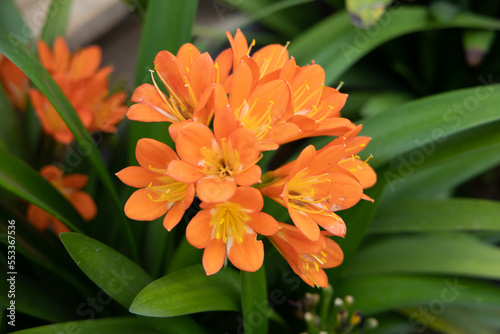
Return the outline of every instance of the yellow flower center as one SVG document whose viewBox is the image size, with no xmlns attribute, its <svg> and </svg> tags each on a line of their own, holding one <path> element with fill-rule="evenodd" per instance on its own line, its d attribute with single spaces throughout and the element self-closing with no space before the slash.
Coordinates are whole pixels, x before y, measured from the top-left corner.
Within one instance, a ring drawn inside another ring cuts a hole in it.
<svg viewBox="0 0 500 334">
<path fill-rule="evenodd" d="M 156 202 L 169 201 L 167 202 L 174 203 L 184 199 L 186 192 L 187 188 L 187 184 L 179 182 L 168 176 L 163 177 L 157 178 L 164 184 L 154 186 L 151 184 L 146 188 L 155 192 L 159 196 L 155 198 L 151 195 L 147 194 L 151 201 Z"/>
<path fill-rule="evenodd" d="M 316 271 L 319 271 L 320 267 L 326 263 L 326 258 L 327 254 L 322 251 L 320 253 L 314 254 L 308 254 L 300 255 L 300 257 L 303 261 L 303 267 L 306 271 L 312 269 L 313 266 Z"/>
<path fill-rule="evenodd" d="M 153 73 L 156 71 L 150 70 L 152 78 L 153 83 L 156 89 L 167 107 L 166 112 L 157 107 L 154 108 L 163 115 L 172 120 L 172 122 L 184 121 L 192 118 L 193 110 L 191 105 L 186 105 L 184 102 L 171 86 L 166 82 L 159 72 L 156 72 L 166 88 L 170 96 L 171 97 L 166 98 L 163 93 L 158 86 L 154 78 Z M 192 102 L 196 105 L 196 98 L 192 89 L 186 76 L 183 79 L 185 86 L 188 87 L 191 99 L 195 98 Z"/>
<path fill-rule="evenodd" d="M 210 225 L 214 227 L 214 237 L 226 243 L 231 239 L 235 239 L 238 244 L 243 243 L 243 236 L 247 229 L 246 223 L 250 218 L 243 208 L 237 203 L 226 202 L 228 203 L 220 203 L 216 205 L 215 209 L 213 209 Z"/>
<path fill-rule="evenodd" d="M 270 100 L 268 105 L 266 111 L 261 114 L 258 114 L 253 111 L 256 105 L 259 101 L 256 97 L 254 102 L 251 107 L 245 99 L 243 102 L 235 112 L 236 118 L 242 123 L 244 127 L 252 130 L 256 135 L 259 141 L 263 139 L 271 127 L 270 123 L 272 122 L 271 112 L 273 107 L 275 103 Z"/>
<path fill-rule="evenodd" d="M 331 182 L 331 181 L 326 174 L 310 176 L 308 177 L 304 171 L 303 171 L 296 174 L 288 183 L 288 200 L 289 198 L 288 206 L 298 211 L 309 213 L 314 213 L 332 215 L 328 212 L 328 207 L 323 203 L 332 197 L 332 195 L 320 198 L 317 197 L 317 190 L 316 185 L 326 182 Z"/>
<path fill-rule="evenodd" d="M 204 159 L 203 174 L 217 176 L 221 178 L 234 176 L 240 172 L 240 158 L 239 153 L 228 144 L 226 138 L 221 138 L 221 147 L 217 146 L 212 148 L 202 147 L 201 152 Z"/>
</svg>

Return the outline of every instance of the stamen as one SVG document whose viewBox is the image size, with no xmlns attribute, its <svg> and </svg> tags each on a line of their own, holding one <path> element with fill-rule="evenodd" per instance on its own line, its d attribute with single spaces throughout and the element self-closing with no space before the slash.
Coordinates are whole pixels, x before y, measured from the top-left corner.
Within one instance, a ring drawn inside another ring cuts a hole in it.
<svg viewBox="0 0 500 334">
<path fill-rule="evenodd" d="M 256 45 L 256 43 L 255 39 L 253 39 L 247 51 L 247 55 L 251 55 L 250 54 L 252 47 Z"/>
</svg>

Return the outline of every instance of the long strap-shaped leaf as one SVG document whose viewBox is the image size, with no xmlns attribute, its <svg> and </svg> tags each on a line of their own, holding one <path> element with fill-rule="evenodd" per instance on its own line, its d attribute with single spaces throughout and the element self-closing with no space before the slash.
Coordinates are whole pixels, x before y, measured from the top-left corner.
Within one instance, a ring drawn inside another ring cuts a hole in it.
<svg viewBox="0 0 500 334">
<path fill-rule="evenodd" d="M 424 199 L 401 200 L 393 202 L 391 206 L 384 206 L 379 209 L 369 231 L 372 234 L 388 233 L 417 232 L 456 231 L 462 230 L 471 231 L 500 231 L 499 216 L 500 218 L 500 203 L 495 201 L 476 199 L 457 199 L 444 200 Z"/>
<path fill-rule="evenodd" d="M 500 258 L 500 249 L 480 241 L 475 238 L 459 232 L 453 233 L 435 233 L 427 235 L 415 235 L 384 238 L 363 247 L 355 254 L 342 273 L 342 277 L 348 278 L 381 274 L 401 273 L 442 274 L 485 278 L 490 279 L 500 279 L 500 266 L 497 262 Z"/>
<path fill-rule="evenodd" d="M 342 11 L 320 22 L 302 34 L 290 44 L 290 52 L 301 64 L 313 60 L 325 68 L 327 84 L 334 82 L 349 68 L 365 55 L 378 46 L 390 40 L 410 33 L 432 29 L 451 28 L 500 29 L 500 21 L 490 18 L 468 13 L 462 13 L 447 21 L 439 21 L 432 19 L 425 7 L 413 6 L 409 7 L 401 6 L 395 9 L 389 9 L 375 25 L 369 29 L 354 28 L 347 12 Z"/>
<path fill-rule="evenodd" d="M 235 271 L 230 269 L 225 268 L 216 274 L 211 276 L 207 276 L 201 265 L 194 265 L 177 271 L 152 282 L 139 292 L 132 304 L 129 311 L 136 314 L 154 317 L 170 317 L 208 311 L 236 311 L 240 309 L 240 302 L 241 288 Z"/>
<path fill-rule="evenodd" d="M 500 84 L 458 90 L 436 95 L 410 102 L 373 117 L 363 120 L 363 128 L 362 133 L 373 138 L 367 149 L 374 155 L 374 159 L 370 161 L 370 165 L 374 167 L 380 166 L 399 155 L 431 142 L 442 143 L 451 135 L 481 125 L 500 120 L 500 114 L 497 109 L 500 104 Z M 486 83 L 489 79 L 483 78 Z"/>
<path fill-rule="evenodd" d="M 336 286 L 336 295 L 343 296 L 349 294 L 355 297 L 355 308 L 363 311 L 364 315 L 371 315 L 393 309 L 411 306 L 427 305 L 432 302 L 440 302 L 444 305 L 461 305 L 499 307 L 500 301 L 500 290 L 493 284 L 472 279 L 442 276 L 408 275 L 371 275 L 366 277 L 346 279 Z"/>
<path fill-rule="evenodd" d="M 0 147 L 0 186 L 20 197 L 40 207 L 60 220 L 71 229 L 80 232 L 84 227 L 85 222 L 71 204 L 66 200 L 62 194 L 58 191 L 44 178 L 36 171 L 19 159 L 5 150 L 6 149 Z"/>
<path fill-rule="evenodd" d="M 97 172 L 104 186 L 113 200 L 114 207 L 123 224 L 123 229 L 134 259 L 138 259 L 138 255 L 136 246 L 132 232 L 128 222 L 123 213 L 123 208 L 120 200 L 115 190 L 112 182 L 98 149 L 89 133 L 85 129 L 80 119 L 72 106 L 50 75 L 35 56 L 20 42 L 13 36 L 4 31 L 0 31 L 0 52 L 17 65 L 33 82 L 48 99 L 52 104 L 73 134 L 76 140 L 80 146 L 88 148 L 86 152 L 90 161 Z"/>
</svg>

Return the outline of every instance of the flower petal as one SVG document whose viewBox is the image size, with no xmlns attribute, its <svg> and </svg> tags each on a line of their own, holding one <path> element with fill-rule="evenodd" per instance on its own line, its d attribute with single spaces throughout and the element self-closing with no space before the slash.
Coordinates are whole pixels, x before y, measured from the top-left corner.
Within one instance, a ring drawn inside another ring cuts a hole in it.
<svg viewBox="0 0 500 334">
<path fill-rule="evenodd" d="M 191 220 L 188 225 L 186 229 L 186 237 L 188 242 L 193 246 L 199 249 L 207 247 L 211 241 L 214 227 L 210 225 L 210 221 L 212 217 L 212 215 L 209 210 L 200 210 Z"/>
<path fill-rule="evenodd" d="M 255 212 L 253 213 L 249 213 L 250 220 L 246 221 L 246 224 L 252 228 L 256 232 L 261 235 L 270 236 L 276 234 L 280 228 L 278 222 L 270 215 L 266 213 L 260 212 Z"/>
<path fill-rule="evenodd" d="M 232 244 L 228 245 L 228 257 L 232 264 L 241 270 L 250 272 L 254 272 L 258 270 L 262 266 L 264 258 L 264 249 L 262 241 L 256 240 L 256 233 L 245 233 L 243 237 L 241 244 L 233 240 Z"/>
<path fill-rule="evenodd" d="M 189 74 L 189 81 L 192 87 L 194 94 L 199 101 L 202 94 L 209 85 L 213 82 L 213 78 L 214 64 L 212 59 L 210 55 L 205 52 L 194 59 Z"/>
<path fill-rule="evenodd" d="M 263 198 L 259 190 L 255 188 L 243 186 L 237 188 L 234 195 L 230 198 L 230 202 L 239 204 L 242 208 L 253 212 L 257 212 L 261 211 L 264 205 Z"/>
<path fill-rule="evenodd" d="M 249 168 L 234 177 L 237 184 L 241 186 L 251 186 L 261 181 L 260 180 L 261 174 L 262 174 L 261 169 L 258 165 L 254 165 Z"/>
<path fill-rule="evenodd" d="M 199 198 L 204 202 L 215 203 L 227 201 L 230 198 L 235 194 L 237 186 L 235 181 L 231 178 L 225 178 L 221 179 L 210 177 L 206 177 L 201 179 L 197 182 L 196 188 L 196 192 Z"/>
<path fill-rule="evenodd" d="M 329 185 L 330 188 L 331 198 L 329 198 L 328 203 L 330 206 L 329 210 L 334 211 L 342 210 L 347 209 L 351 207 L 357 203 L 361 198 L 363 194 L 363 189 L 360 184 L 359 181 L 354 178 L 342 173 L 329 173 L 328 178 L 332 181 Z"/>
<path fill-rule="evenodd" d="M 194 185 L 187 185 L 187 188 L 184 200 L 176 202 L 170 209 L 167 213 L 163 221 L 164 228 L 170 231 L 178 224 L 193 201 L 194 197 Z"/>
<path fill-rule="evenodd" d="M 66 188 L 81 189 L 86 185 L 88 181 L 88 177 L 87 175 L 79 174 L 70 174 L 63 178 L 61 185 Z"/>
<path fill-rule="evenodd" d="M 44 210 L 33 204 L 28 205 L 27 214 L 27 218 L 38 230 L 42 231 L 47 229 L 51 223 L 53 221 L 54 217 Z"/>
<path fill-rule="evenodd" d="M 115 174 L 121 181 L 127 185 L 137 188 L 144 188 L 151 184 L 156 185 L 161 182 L 158 181 L 159 174 L 145 169 L 139 166 L 131 166 L 123 169 Z"/>
<path fill-rule="evenodd" d="M 91 196 L 85 192 L 79 191 L 69 193 L 68 198 L 70 202 L 80 214 L 84 220 L 89 221 L 95 218 L 97 212 L 97 208 L 95 203 Z"/>
<path fill-rule="evenodd" d="M 179 160 L 174 150 L 167 145 L 163 143 L 153 139 L 147 138 L 143 138 L 138 141 L 136 148 L 136 158 L 138 162 L 141 166 L 147 170 L 151 170 L 151 168 L 161 170 L 166 172 L 168 166 L 171 161 Z"/>
<path fill-rule="evenodd" d="M 168 167 L 167 174 L 171 177 L 180 182 L 186 183 L 188 184 L 197 182 L 200 179 L 205 176 L 198 167 L 189 164 L 181 160 L 175 160 L 170 163 Z"/>
<path fill-rule="evenodd" d="M 289 213 L 292 220 L 295 225 L 309 240 L 313 241 L 317 241 L 320 237 L 320 230 L 317 224 L 310 216 L 303 212 L 294 210 L 289 208 Z"/>
<path fill-rule="evenodd" d="M 190 43 L 186 43 L 182 45 L 177 53 L 177 57 L 185 66 L 190 68 L 192 63 L 193 63 L 193 60 L 201 54 L 197 47 Z"/>
<path fill-rule="evenodd" d="M 339 216 L 334 213 L 330 213 L 333 215 L 329 216 L 321 214 L 314 214 L 310 213 L 309 215 L 316 223 L 322 227 L 331 234 L 340 237 L 344 237 L 346 233 L 346 226 L 343 220 Z"/>
<path fill-rule="evenodd" d="M 102 54 L 101 48 L 96 45 L 86 47 L 81 50 L 75 54 L 72 57 L 69 69 L 69 78 L 73 80 L 79 80 L 87 78 L 93 75 L 97 70 L 101 62 Z"/>
<path fill-rule="evenodd" d="M 225 261 L 226 255 L 226 244 L 218 239 L 213 239 L 204 250 L 202 262 L 204 268 L 207 275 L 211 275 L 217 273 L 222 267 Z"/>
<path fill-rule="evenodd" d="M 202 124 L 193 122 L 187 124 L 178 132 L 176 140 L 176 147 L 179 157 L 186 162 L 193 165 L 198 165 L 198 163 L 204 159 L 201 153 L 201 149 L 204 147 L 211 149 L 215 142 L 214 136 L 210 129 Z"/>
<path fill-rule="evenodd" d="M 132 194 L 126 203 L 124 209 L 125 213 L 127 217 L 136 220 L 147 221 L 151 221 L 156 219 L 162 216 L 168 211 L 170 202 L 164 201 L 155 201 L 151 200 L 149 196 L 155 199 L 159 197 L 156 193 L 150 190 L 146 189 L 139 189 Z"/>
</svg>

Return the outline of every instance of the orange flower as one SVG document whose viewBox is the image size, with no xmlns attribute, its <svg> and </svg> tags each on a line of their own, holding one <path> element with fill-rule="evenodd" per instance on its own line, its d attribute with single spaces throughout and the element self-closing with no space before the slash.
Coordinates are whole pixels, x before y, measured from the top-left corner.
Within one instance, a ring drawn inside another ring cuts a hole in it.
<svg viewBox="0 0 500 334">
<path fill-rule="evenodd" d="M 344 221 L 334 211 L 350 208 L 362 198 L 363 189 L 358 180 L 350 173 L 339 167 L 338 163 L 342 159 L 345 149 L 343 144 L 330 147 L 320 152 L 316 152 L 314 146 L 310 145 L 304 149 L 296 161 L 266 175 L 266 177 L 276 178 L 278 181 L 273 181 L 261 189 L 262 193 L 286 207 L 294 223 L 310 240 L 315 241 L 320 237 L 319 225 L 333 235 L 344 236 L 346 231 Z"/>
<path fill-rule="evenodd" d="M 296 274 L 300 276 L 304 282 L 313 287 L 327 287 L 328 283 L 328 277 L 322 268 L 332 268 L 341 264 L 343 260 L 343 253 L 340 247 L 331 239 L 327 237 L 328 233 L 322 232 L 318 240 L 312 241 L 307 238 L 296 227 L 286 224 L 280 223 L 280 231 L 274 235 L 269 237 L 269 239 L 287 261 Z"/>
<path fill-rule="evenodd" d="M 122 92 L 109 96 L 108 81 L 107 77 L 112 70 L 110 66 L 99 69 L 101 58 L 101 49 L 97 46 L 89 46 L 72 55 L 63 39 L 59 36 L 54 43 L 54 52 L 41 40 L 38 45 L 38 53 L 41 62 L 52 76 L 72 105 L 83 124 L 88 131 L 116 132 L 115 124 L 123 118 L 127 109 L 123 104 L 126 95 Z M 31 89 L 29 93 L 34 107 L 45 132 L 53 136 L 55 140 L 68 145 L 73 139 L 73 135 L 57 112 L 45 96 L 39 90 Z"/>
<path fill-rule="evenodd" d="M 214 121 L 215 134 L 206 126 L 200 123 L 189 123 L 182 127 L 176 137 L 176 149 L 181 160 L 173 160 L 168 167 L 168 175 L 181 182 L 192 184 L 196 182 L 196 193 L 203 202 L 224 202 L 234 195 L 237 185 L 244 186 L 250 186 L 260 181 L 261 171 L 260 167 L 256 165 L 260 155 L 255 134 L 251 130 L 243 128 L 237 128 L 235 122 L 227 122 L 223 115 L 229 115 L 229 112 L 221 112 L 216 117 Z"/>
<path fill-rule="evenodd" d="M 165 144 L 149 138 L 143 138 L 138 141 L 136 148 L 136 158 L 140 165 L 127 167 L 116 174 L 122 182 L 132 187 L 141 188 L 133 193 L 125 204 L 125 214 L 130 218 L 135 220 L 152 221 L 166 214 L 163 223 L 164 227 L 169 231 L 178 224 L 184 213 L 192 203 L 194 196 L 194 185 L 179 182 L 167 175 L 167 169 L 170 163 L 178 159 L 177 155 L 170 147 Z"/>
<path fill-rule="evenodd" d="M 64 195 L 86 221 L 90 221 L 95 217 L 97 210 L 96 206 L 92 198 L 86 193 L 80 190 L 86 185 L 88 178 L 86 175 L 78 174 L 74 174 L 63 176 L 63 171 L 59 168 L 51 165 L 43 168 L 39 173 L 47 180 L 58 190 Z M 37 206 L 30 204 L 27 210 L 27 219 L 31 222 L 40 230 L 46 230 L 51 226 L 56 234 L 70 231 L 61 221 Z"/>
<path fill-rule="evenodd" d="M 359 125 L 348 132 L 341 137 L 335 139 L 318 152 L 320 152 L 336 145 L 342 145 L 345 141 L 345 146 L 346 146 L 344 154 L 342 158 L 338 163 L 338 167 L 343 168 L 337 171 L 347 171 L 356 178 L 364 189 L 372 187 L 376 182 L 377 176 L 374 170 L 369 166 L 368 161 L 371 157 L 363 161 L 357 154 L 365 148 L 371 139 L 370 137 L 361 136 L 357 136 L 362 129 L 362 125 Z M 374 201 L 370 198 L 363 194 L 363 199 Z"/>
<path fill-rule="evenodd" d="M 253 272 L 259 269 L 263 263 L 264 251 L 262 242 L 256 239 L 257 233 L 268 236 L 276 233 L 279 229 L 278 222 L 268 214 L 261 212 L 263 205 L 263 198 L 257 189 L 249 187 L 239 187 L 231 198 L 222 203 L 201 203 L 202 210 L 195 216 L 187 226 L 186 235 L 188 242 L 196 248 L 204 248 L 203 263 L 207 275 L 212 275 L 219 271 L 223 265 L 227 256 L 233 265 L 242 270 Z"/>
<path fill-rule="evenodd" d="M 7 58 L 0 54 L 0 81 L 4 88 L 12 104 L 19 110 L 25 110 L 26 106 L 27 98 L 27 94 L 29 87 L 29 80 L 27 76 L 13 63 Z"/>
<path fill-rule="evenodd" d="M 340 117 L 340 111 L 345 103 L 347 96 L 330 87 L 325 87 L 325 74 L 323 68 L 315 63 L 301 67 L 297 66 L 294 58 L 289 58 L 287 47 L 277 44 L 268 45 L 257 51 L 249 58 L 250 49 L 245 37 L 238 28 L 234 38 L 227 32 L 227 36 L 230 42 L 233 56 L 233 74 L 225 85 L 230 95 L 236 90 L 244 90 L 245 86 L 253 85 L 253 87 L 266 84 L 275 80 L 287 81 L 291 94 L 290 103 L 290 109 L 282 113 L 278 119 L 274 119 L 272 124 L 266 124 L 269 129 L 272 125 L 273 131 L 280 130 L 274 140 L 280 144 L 307 137 L 328 135 L 333 136 L 339 136 L 353 128 L 353 124 L 347 119 Z M 240 70 L 242 64 L 247 64 L 250 69 Z M 237 72 L 247 72 L 246 77 Z M 253 78 L 248 77 L 251 71 Z M 232 104 L 233 109 L 239 107 Z"/>
<path fill-rule="evenodd" d="M 180 122 L 192 120 L 208 125 L 213 115 L 213 108 L 208 101 L 212 94 L 214 80 L 217 76 L 217 71 L 214 71 L 214 62 L 208 53 L 202 53 L 193 45 L 188 43 L 183 45 L 178 52 L 177 57 L 167 51 L 161 51 L 157 55 L 154 62 L 156 73 L 167 90 L 169 98 L 161 91 L 153 77 L 154 85 L 144 84 L 138 87 L 130 100 L 137 103 L 131 106 L 127 113 L 127 117 L 132 120 L 147 122 Z"/>
</svg>

